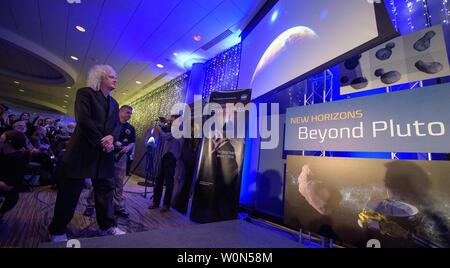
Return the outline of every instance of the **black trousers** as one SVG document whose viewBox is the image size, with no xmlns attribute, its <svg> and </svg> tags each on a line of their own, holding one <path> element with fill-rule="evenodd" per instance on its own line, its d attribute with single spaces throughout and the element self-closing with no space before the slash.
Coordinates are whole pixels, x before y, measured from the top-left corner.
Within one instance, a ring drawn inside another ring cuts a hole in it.
<svg viewBox="0 0 450 268">
<path fill-rule="evenodd" d="M 172 153 L 167 153 L 163 158 L 161 162 L 161 167 L 159 172 L 159 176 L 157 176 L 155 183 L 153 200 L 157 205 L 161 201 L 164 183 L 166 184 L 166 189 L 163 204 L 170 207 L 171 202 L 173 189 L 174 185 L 174 179 L 176 164 L 176 159 Z"/>
<path fill-rule="evenodd" d="M 13 190 L 8 192 L 4 191 L 0 191 L 0 194 L 3 195 L 5 199 L 1 205 L 0 212 L 0 218 L 5 214 L 10 211 L 15 207 L 19 200 L 19 191 L 14 189 Z"/>
<path fill-rule="evenodd" d="M 67 178 L 60 181 L 59 190 L 55 206 L 54 217 L 49 227 L 49 230 L 52 235 L 62 235 L 66 233 L 66 229 L 73 217 L 81 194 L 85 184 L 83 179 L 69 179 Z M 92 182 L 94 190 L 95 203 L 97 222 L 101 230 L 108 230 L 109 228 L 117 226 L 115 217 L 114 216 L 114 204 L 113 200 L 114 196 L 114 178 L 109 178 L 105 179 L 92 179 Z"/>
</svg>

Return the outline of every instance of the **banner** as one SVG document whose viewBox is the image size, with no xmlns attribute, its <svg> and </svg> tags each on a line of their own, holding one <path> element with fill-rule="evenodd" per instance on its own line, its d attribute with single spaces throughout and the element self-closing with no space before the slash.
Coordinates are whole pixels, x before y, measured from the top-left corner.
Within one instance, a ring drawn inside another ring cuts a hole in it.
<svg viewBox="0 0 450 268">
<path fill-rule="evenodd" d="M 194 133 L 196 129 L 200 128 L 200 126 L 195 125 L 195 118 L 201 118 L 202 116 L 201 111 L 199 114 L 195 114 L 195 107 L 194 109 L 195 102 L 189 106 L 191 113 L 191 129 L 192 133 L 190 138 L 184 138 L 181 158 L 184 164 L 184 168 L 185 174 L 182 180 L 175 180 L 174 183 L 173 195 L 171 204 L 172 208 L 185 215 L 187 215 L 192 185 L 195 175 L 195 170 L 197 165 L 198 159 L 198 154 L 201 142 L 201 138 L 194 138 Z M 201 100 L 199 106 L 202 107 Z"/>
<path fill-rule="evenodd" d="M 442 77 L 450 75 L 450 70 L 444 32 L 441 24 L 434 27 L 419 31 L 397 38 L 353 58 L 349 59 L 340 65 L 341 95 L 354 93 L 379 88 Z"/>
<path fill-rule="evenodd" d="M 374 152 L 417 152 L 446 153 L 450 152 L 450 116 L 450 106 L 447 102 L 450 98 L 450 84 L 443 84 L 433 86 L 365 97 L 349 100 L 291 108 L 287 110 L 286 121 L 287 127 L 285 139 L 285 150 L 296 151 L 351 151 Z"/>
<path fill-rule="evenodd" d="M 237 218 L 241 180 L 245 143 L 245 137 L 239 138 L 228 138 L 230 133 L 236 137 L 236 132 L 240 132 L 242 127 L 236 119 L 242 111 L 227 112 L 227 105 L 232 105 L 241 104 L 245 106 L 251 101 L 251 90 L 242 90 L 239 91 L 213 92 L 210 97 L 209 104 L 215 103 L 222 107 L 224 119 L 222 125 L 215 122 L 210 125 L 208 123 L 215 114 L 205 120 L 206 126 L 215 131 L 221 131 L 225 135 L 222 137 L 218 136 L 210 138 L 204 137 L 203 139 L 200 159 L 190 213 L 190 219 L 195 222 L 202 223 L 206 223 L 230 220 Z M 244 112 L 245 119 L 244 134 L 248 125 L 248 112 Z"/>
<path fill-rule="evenodd" d="M 450 182 L 449 178 L 450 166 L 448 162 L 338 158 L 288 156 L 287 161 L 285 200 L 285 224 L 298 230 L 300 229 L 324 236 L 346 244 L 364 248 L 371 241 L 377 240 L 383 248 L 402 247 L 450 247 L 450 211 L 448 205 L 450 201 Z"/>
</svg>

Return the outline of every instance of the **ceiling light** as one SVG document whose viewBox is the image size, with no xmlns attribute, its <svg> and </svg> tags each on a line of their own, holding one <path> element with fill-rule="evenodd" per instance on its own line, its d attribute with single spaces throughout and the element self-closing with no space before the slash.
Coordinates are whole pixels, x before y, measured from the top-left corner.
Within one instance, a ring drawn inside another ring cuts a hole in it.
<svg viewBox="0 0 450 268">
<path fill-rule="evenodd" d="M 203 38 L 199 35 L 195 35 L 193 36 L 194 40 L 199 41 L 203 40 L 201 39 Z"/>
<path fill-rule="evenodd" d="M 70 96 L 69 95 L 65 95 L 65 97 L 69 98 Z"/>
<path fill-rule="evenodd" d="M 64 105 L 64 106 L 61 107 L 66 108 L 68 107 Z"/>
<path fill-rule="evenodd" d="M 72 59 L 76 61 L 78 61 L 80 59 L 74 56 L 71 56 L 71 60 Z"/>
<path fill-rule="evenodd" d="M 136 81 L 136 84 L 141 85 L 143 83 L 140 81 Z"/>
<path fill-rule="evenodd" d="M 71 89 L 71 87 L 69 86 L 66 88 Z"/>
<path fill-rule="evenodd" d="M 128 93 L 124 92 L 123 91 L 122 95 L 126 95 Z"/>
<path fill-rule="evenodd" d="M 65 100 L 64 103 L 68 103 L 69 102 Z"/>
<path fill-rule="evenodd" d="M 13 82 L 16 84 L 20 84 L 20 82 L 16 81 Z"/>
<path fill-rule="evenodd" d="M 76 26 L 76 29 L 81 32 L 86 32 L 86 29 L 81 26 Z"/>
<path fill-rule="evenodd" d="M 174 52 L 173 55 L 177 57 L 180 55 L 176 52 Z"/>
<path fill-rule="evenodd" d="M 25 90 L 21 89 L 19 89 L 19 92 L 25 92 Z"/>
<path fill-rule="evenodd" d="M 162 68 L 160 69 L 164 68 L 164 65 L 160 64 L 155 65 L 159 68 Z"/>
</svg>

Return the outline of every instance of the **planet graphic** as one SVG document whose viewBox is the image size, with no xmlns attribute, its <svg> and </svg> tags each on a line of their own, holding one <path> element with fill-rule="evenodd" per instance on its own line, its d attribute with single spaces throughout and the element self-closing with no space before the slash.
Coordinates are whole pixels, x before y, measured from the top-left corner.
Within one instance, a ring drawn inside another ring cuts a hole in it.
<svg viewBox="0 0 450 268">
<path fill-rule="evenodd" d="M 319 38 L 315 31 L 305 26 L 298 26 L 289 29 L 284 32 L 276 38 L 266 50 L 258 64 L 253 76 L 252 81 L 253 82 L 260 71 L 270 64 L 282 53 L 287 50 L 291 47 L 300 44 L 306 40 L 314 40 Z"/>
</svg>

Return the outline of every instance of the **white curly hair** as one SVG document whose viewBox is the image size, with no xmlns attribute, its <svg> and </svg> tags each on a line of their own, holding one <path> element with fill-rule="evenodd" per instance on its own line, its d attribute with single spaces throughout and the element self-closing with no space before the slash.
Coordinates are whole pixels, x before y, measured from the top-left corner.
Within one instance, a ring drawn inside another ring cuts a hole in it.
<svg viewBox="0 0 450 268">
<path fill-rule="evenodd" d="M 102 78 L 106 77 L 111 71 L 115 76 L 116 74 L 115 70 L 110 66 L 108 65 L 95 65 L 89 70 L 88 75 L 87 82 L 87 86 L 95 90 L 95 91 L 99 91 L 100 89 Z"/>
</svg>

